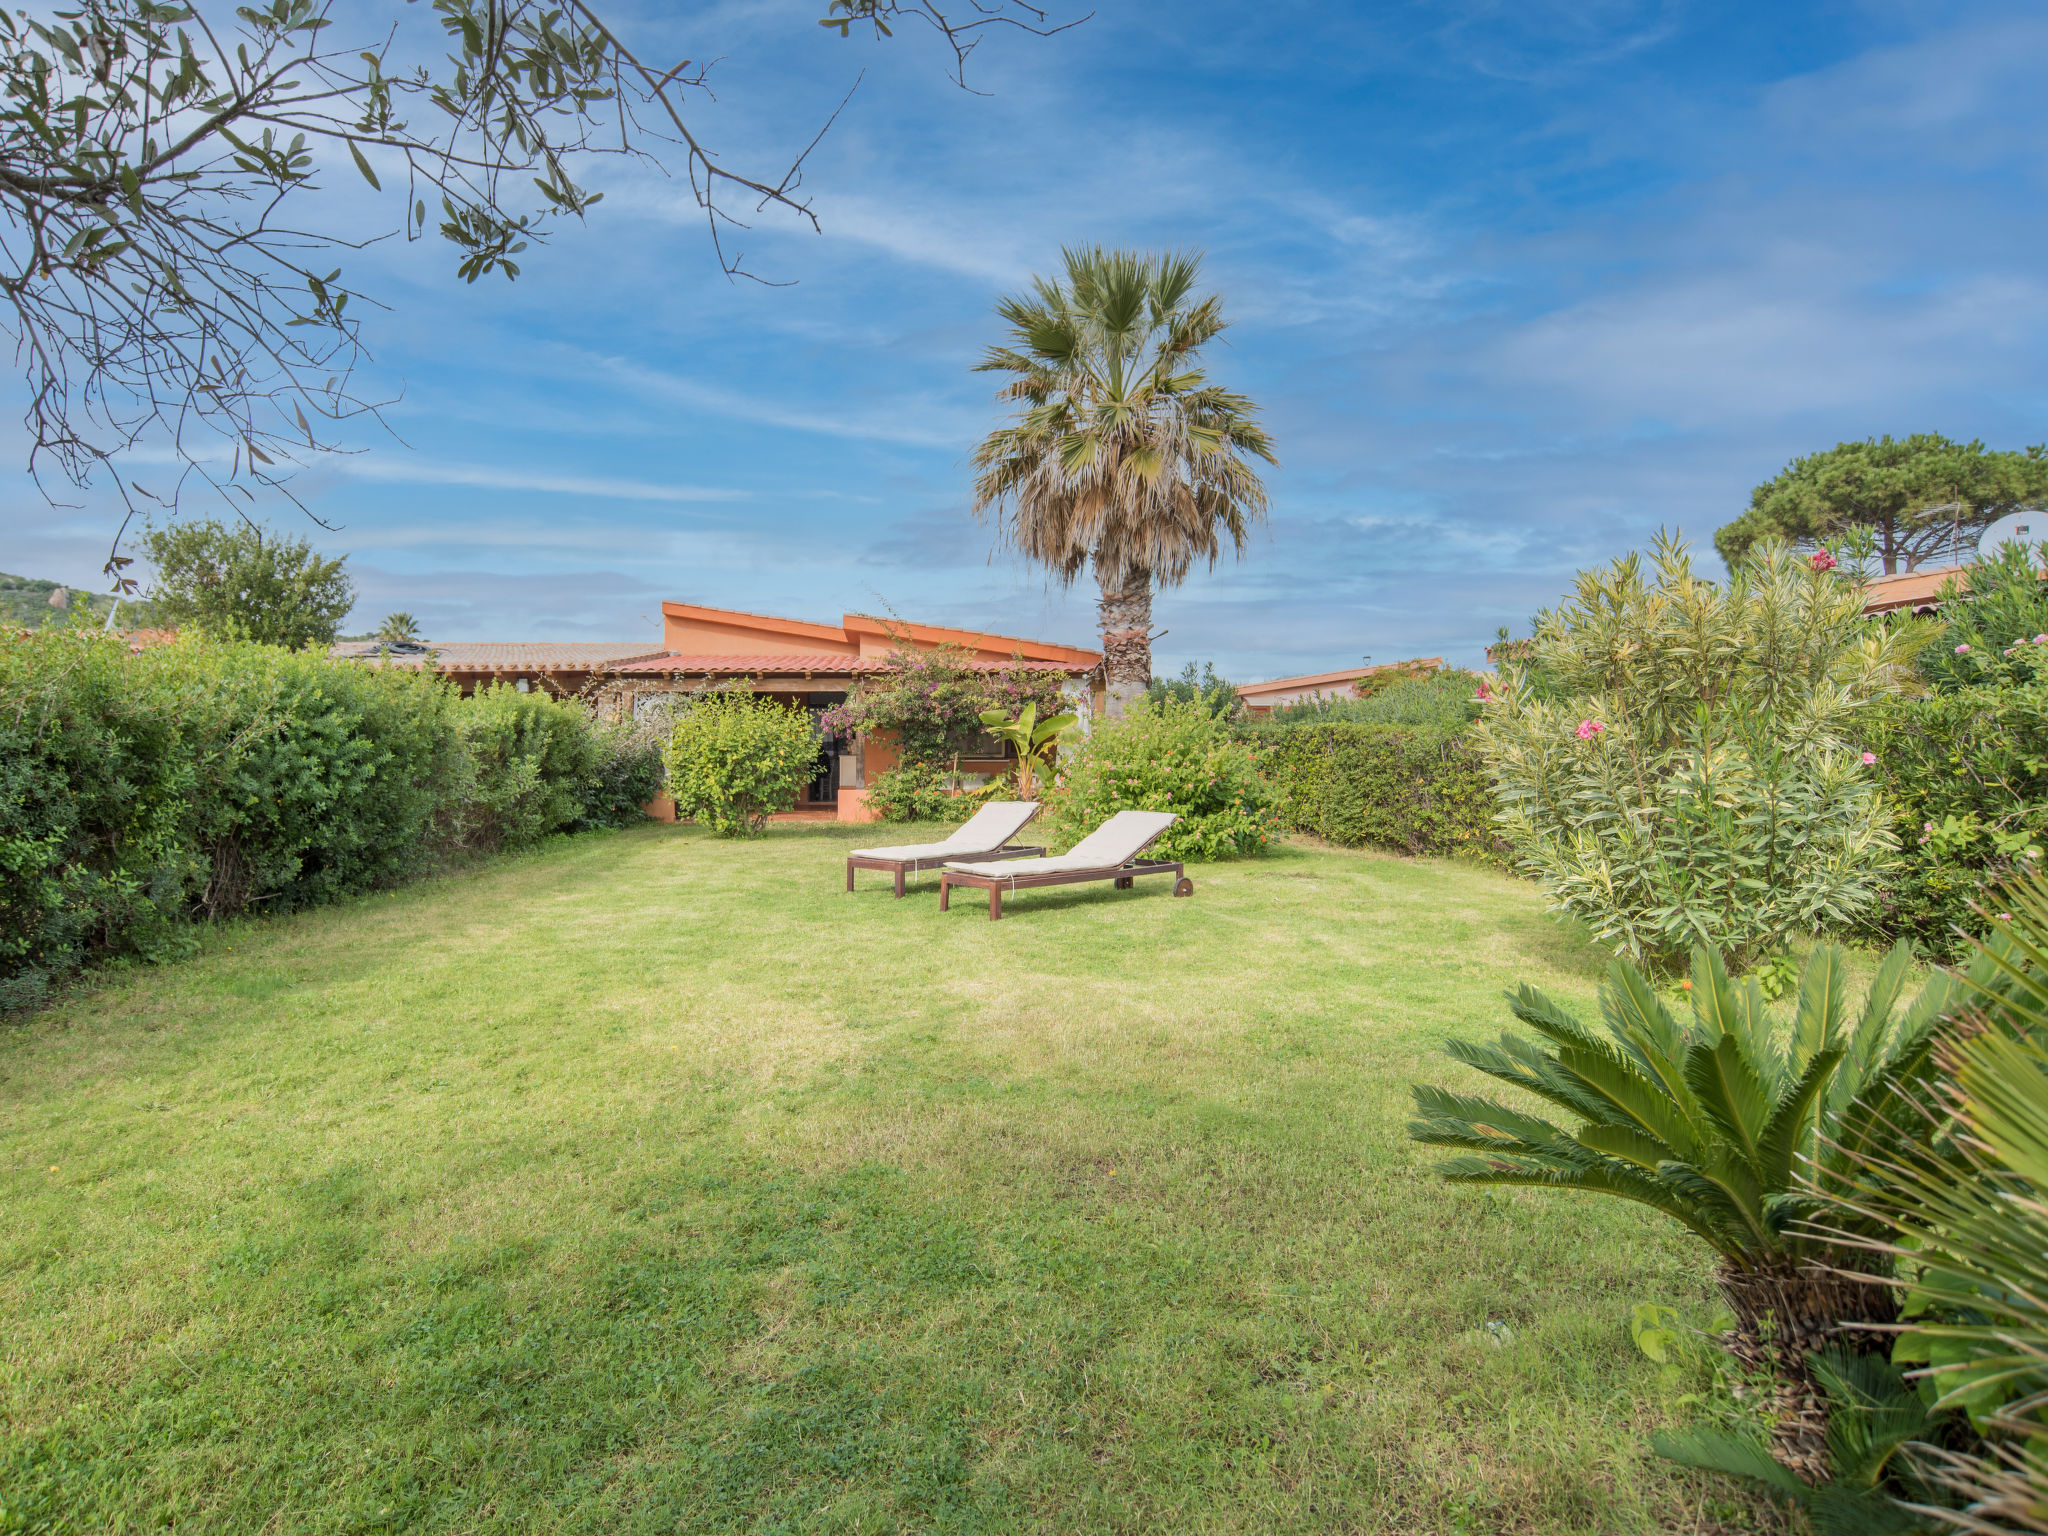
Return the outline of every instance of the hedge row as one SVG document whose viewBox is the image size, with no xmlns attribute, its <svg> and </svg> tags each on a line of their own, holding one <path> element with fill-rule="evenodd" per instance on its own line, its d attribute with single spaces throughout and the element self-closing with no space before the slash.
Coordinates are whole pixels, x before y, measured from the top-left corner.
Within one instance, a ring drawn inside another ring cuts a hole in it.
<svg viewBox="0 0 2048 1536">
<path fill-rule="evenodd" d="M 1262 771 L 1280 792 L 1280 813 L 1287 826 L 1344 846 L 1375 846 L 1414 855 L 1461 855 L 1507 863 L 1507 849 L 1494 827 L 1494 803 L 1483 761 L 1461 730 L 1437 726 L 1339 721 L 1289 725 L 1260 732 Z"/>
<path fill-rule="evenodd" d="M 500 687 L 463 700 L 442 680 L 251 644 L 214 644 L 193 637 L 131 655 L 121 639 L 74 629 L 0 630 L 0 1013 L 36 1005 L 61 977 L 95 961 L 169 959 L 192 948 L 192 922 L 299 908 L 407 879 L 461 850 L 520 846 L 557 831 L 622 822 L 659 788 L 658 754 L 628 730 L 597 727 L 580 707 Z"/>
</svg>

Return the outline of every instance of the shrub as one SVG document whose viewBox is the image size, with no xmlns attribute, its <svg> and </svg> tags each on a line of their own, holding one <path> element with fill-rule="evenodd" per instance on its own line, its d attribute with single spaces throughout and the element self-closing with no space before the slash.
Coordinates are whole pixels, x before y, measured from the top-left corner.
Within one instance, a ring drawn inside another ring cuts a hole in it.
<svg viewBox="0 0 2048 1536">
<path fill-rule="evenodd" d="M 352 668 L 263 646 L 185 639 L 131 656 L 118 638 L 74 630 L 0 631 L 0 877 L 0 1008 L 31 1006 L 53 981 L 94 959 L 162 960 L 185 952 L 187 919 L 302 906 L 414 874 L 439 852 L 465 779 L 447 686 L 413 673 Z"/>
<path fill-rule="evenodd" d="M 595 764 L 582 811 L 572 829 L 578 831 L 631 825 L 645 819 L 644 807 L 662 791 L 665 775 L 662 752 L 667 730 L 645 722 L 623 721 L 591 725 Z"/>
<path fill-rule="evenodd" d="M 461 832 L 464 845 L 485 849 L 513 849 L 528 846 L 579 821 L 597 784 L 601 754 L 589 716 L 579 705 L 498 683 L 482 689 L 459 703 L 456 718 L 468 759 Z"/>
<path fill-rule="evenodd" d="M 808 712 L 751 693 L 744 680 L 732 689 L 703 694 L 678 714 L 665 754 L 669 787 L 679 816 L 702 822 L 723 837 L 757 835 L 770 815 L 790 809 L 815 770 L 819 742 Z"/>
<path fill-rule="evenodd" d="M 1554 908 L 1578 915 L 1619 951 L 1668 963 L 1702 941 L 1740 967 L 1781 946 L 1790 934 L 1853 925 L 1870 917 L 1896 842 L 1879 809 L 1876 776 L 1861 760 L 1869 704 L 1897 692 L 1924 630 L 1866 622 L 1857 583 L 1796 558 L 1783 544 L 1760 544 L 1724 587 L 1695 576 L 1683 545 L 1660 536 L 1652 582 L 1635 555 L 1579 577 L 1575 599 L 1538 617 L 1528 660 L 1503 662 L 1498 696 L 1473 730 L 1495 781 L 1502 827 L 1521 865 L 1545 887 Z"/>
<path fill-rule="evenodd" d="M 2029 681 L 2048 666 L 2048 595 L 2029 547 L 2008 541 L 1991 559 L 1972 563 L 1959 578 L 1951 577 L 1939 593 L 1941 634 L 1919 654 L 1920 671 L 1943 690 Z"/>
<path fill-rule="evenodd" d="M 1884 784 L 1884 803 L 1903 852 L 1881 895 L 1872 926 L 1892 937 L 1911 937 L 1936 955 L 1953 959 L 1966 949 L 1964 934 L 1981 934 L 1987 921 L 1983 908 L 1989 887 L 2048 857 L 2048 676 L 2008 686 L 1974 686 L 1926 697 L 1889 700 L 1874 712 L 1866 740 Z"/>
<path fill-rule="evenodd" d="M 885 822 L 963 822 L 986 799 L 1008 786 L 1006 781 L 997 780 L 976 789 L 963 788 L 960 776 L 943 767 L 931 763 L 901 762 L 869 778 L 865 804 Z"/>
<path fill-rule="evenodd" d="M 1275 706 L 1261 724 L 1278 725 L 1325 722 L 1349 722 L 1427 726 L 1456 731 L 1480 714 L 1475 695 L 1481 680 L 1478 674 L 1455 669 L 1429 672 L 1405 671 L 1372 674 L 1360 680 L 1363 698 L 1308 699 L 1296 704 Z"/>
<path fill-rule="evenodd" d="M 1259 728 L 1261 770 L 1275 789 L 1282 823 L 1340 845 L 1381 847 L 1412 855 L 1467 855 L 1505 863 L 1506 847 L 1496 826 L 1496 808 L 1485 763 L 1463 728 L 1342 721 Z"/>
<path fill-rule="evenodd" d="M 844 704 L 826 713 L 821 724 L 835 735 L 888 730 L 896 736 L 900 762 L 947 766 L 987 745 L 981 713 L 997 709 L 1012 719 L 1028 704 L 1036 704 L 1041 718 L 1057 714 L 1067 706 L 1063 673 L 1030 668 L 1020 663 L 994 671 L 975 666 L 966 651 L 944 646 L 925 653 L 904 645 L 890 654 L 890 672 L 858 682 Z"/>
<path fill-rule="evenodd" d="M 1898 1151 L 1916 1120 L 1906 1101 L 1932 1070 L 1938 1027 L 1955 997 L 1955 979 L 1939 971 L 1902 1015 L 1894 1015 L 1913 956 L 1903 943 L 1882 964 L 1861 1007 L 1851 1004 L 1845 983 L 1847 952 L 1820 945 L 1808 960 L 1791 1017 L 1772 1018 L 1756 980 L 1734 984 L 1710 947 L 1693 950 L 1689 1017 L 1675 1017 L 1640 970 L 1617 959 L 1601 992 L 1601 1025 L 1593 1028 L 1527 985 L 1510 996 L 1512 1012 L 1539 1040 L 1504 1034 L 1497 1045 L 1450 1041 L 1448 1053 L 1465 1065 L 1564 1111 L 1572 1123 L 1564 1126 L 1504 1103 L 1433 1087 L 1416 1087 L 1415 1140 L 1460 1150 L 1439 1172 L 1452 1182 L 1578 1190 L 1639 1202 L 1676 1220 L 1708 1245 L 1720 1260 L 1718 1284 L 1736 1319 L 1736 1349 L 1747 1365 L 1768 1365 L 1794 1389 L 1795 1407 L 1779 1424 L 1780 1457 L 1808 1475 L 1825 1474 L 1814 1429 L 1820 1415 L 1805 1357 L 1845 1322 L 1890 1323 L 1898 1310 L 1895 1291 L 1855 1280 L 1856 1273 L 1889 1273 L 1889 1263 L 1868 1250 L 1889 1228 L 1837 1205 L 1817 1231 L 1818 1191 L 1838 1194 L 1855 1187 L 1857 1156 L 1884 1158 Z"/>
<path fill-rule="evenodd" d="M 1260 852 L 1279 829 L 1276 791 L 1259 775 L 1253 751 L 1198 701 L 1169 701 L 1157 707 L 1139 700 L 1121 720 L 1096 720 L 1091 735 L 1062 761 L 1047 809 L 1047 837 L 1056 846 L 1069 846 L 1117 811 L 1128 809 L 1173 811 L 1181 818 L 1152 849 L 1157 856 L 1172 859 L 1218 859 Z"/>
<path fill-rule="evenodd" d="M 1212 663 L 1204 663 L 1198 676 L 1196 663 L 1189 662 L 1175 679 L 1153 678 L 1144 696 L 1147 703 L 1155 707 L 1169 701 L 1198 702 L 1209 714 L 1235 720 L 1245 713 L 1245 704 L 1235 686 L 1217 674 Z"/>
</svg>

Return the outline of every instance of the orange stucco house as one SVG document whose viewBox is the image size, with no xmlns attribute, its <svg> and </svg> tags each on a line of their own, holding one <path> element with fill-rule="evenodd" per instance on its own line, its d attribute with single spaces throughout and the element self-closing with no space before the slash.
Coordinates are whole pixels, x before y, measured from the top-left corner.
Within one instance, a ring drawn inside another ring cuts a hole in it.
<svg viewBox="0 0 2048 1536">
<path fill-rule="evenodd" d="M 663 698 L 725 680 L 745 677 L 757 692 L 810 709 L 816 716 L 842 702 L 857 679 L 890 671 L 890 653 L 906 646 L 924 652 L 947 646 L 967 652 L 975 665 L 995 670 L 1020 666 L 1062 674 L 1078 703 L 1091 709 L 1100 684 L 1100 653 L 1081 648 L 997 634 L 899 622 L 848 613 L 835 625 L 664 601 L 662 652 L 615 661 L 604 669 L 603 706 L 620 714 L 642 714 Z M 798 812 L 856 822 L 874 819 L 865 803 L 867 777 L 895 763 L 895 745 L 884 736 L 824 742 L 818 774 L 807 787 Z M 1002 758 L 962 760 L 963 773 L 998 773 L 1008 766 Z M 673 809 L 658 801 L 654 813 L 673 817 Z"/>
</svg>

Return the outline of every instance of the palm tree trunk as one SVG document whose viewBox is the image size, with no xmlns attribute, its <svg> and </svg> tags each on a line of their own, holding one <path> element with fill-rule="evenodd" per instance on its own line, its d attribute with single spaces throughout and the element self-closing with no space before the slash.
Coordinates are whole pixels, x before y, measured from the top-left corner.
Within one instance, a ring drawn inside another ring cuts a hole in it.
<svg viewBox="0 0 2048 1536">
<path fill-rule="evenodd" d="M 1098 607 L 1103 653 L 1108 717 L 1120 718 L 1132 700 L 1142 695 L 1150 685 L 1152 673 L 1150 649 L 1152 597 L 1152 575 L 1148 569 L 1128 573 L 1118 586 L 1098 576 L 1102 594 Z"/>
<path fill-rule="evenodd" d="M 1788 1264 L 1741 1270 L 1725 1266 L 1717 1277 L 1720 1290 L 1736 1319 L 1736 1327 L 1723 1337 L 1731 1355 L 1746 1369 L 1771 1376 L 1767 1416 L 1772 1422 L 1771 1450 L 1780 1463 L 1809 1483 L 1824 1482 L 1831 1473 L 1826 1447 L 1826 1402 L 1811 1376 L 1808 1354 L 1832 1342 L 1860 1350 L 1889 1348 L 1889 1335 L 1857 1324 L 1886 1325 L 1898 1316 L 1896 1290 L 1815 1265 Z M 1855 1265 L 1855 1257 L 1835 1255 L 1846 1266 Z"/>
</svg>

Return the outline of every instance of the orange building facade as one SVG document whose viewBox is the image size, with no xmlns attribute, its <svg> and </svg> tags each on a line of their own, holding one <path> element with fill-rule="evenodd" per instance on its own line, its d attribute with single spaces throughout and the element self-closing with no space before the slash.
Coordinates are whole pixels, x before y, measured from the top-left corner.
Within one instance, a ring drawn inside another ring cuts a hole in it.
<svg viewBox="0 0 2048 1536">
<path fill-rule="evenodd" d="M 925 652 L 950 647 L 991 671 L 1022 667 L 1061 674 L 1080 706 L 1092 709 L 1100 686 L 1100 653 L 1091 650 L 1025 638 L 847 614 L 835 625 L 672 602 L 663 603 L 663 651 L 623 660 L 605 669 L 600 706 L 617 715 L 643 715 L 666 700 L 722 682 L 744 679 L 753 691 L 811 711 L 815 719 L 842 703 L 859 679 L 892 671 L 891 654 L 905 648 Z M 885 732 L 845 739 L 828 736 L 822 728 L 819 768 L 797 809 L 800 814 L 857 823 L 875 819 L 866 804 L 867 780 L 896 763 L 895 745 Z M 965 775 L 1007 772 L 1006 758 L 963 759 L 957 767 Z M 657 803 L 654 813 L 672 819 L 673 808 Z"/>
</svg>

